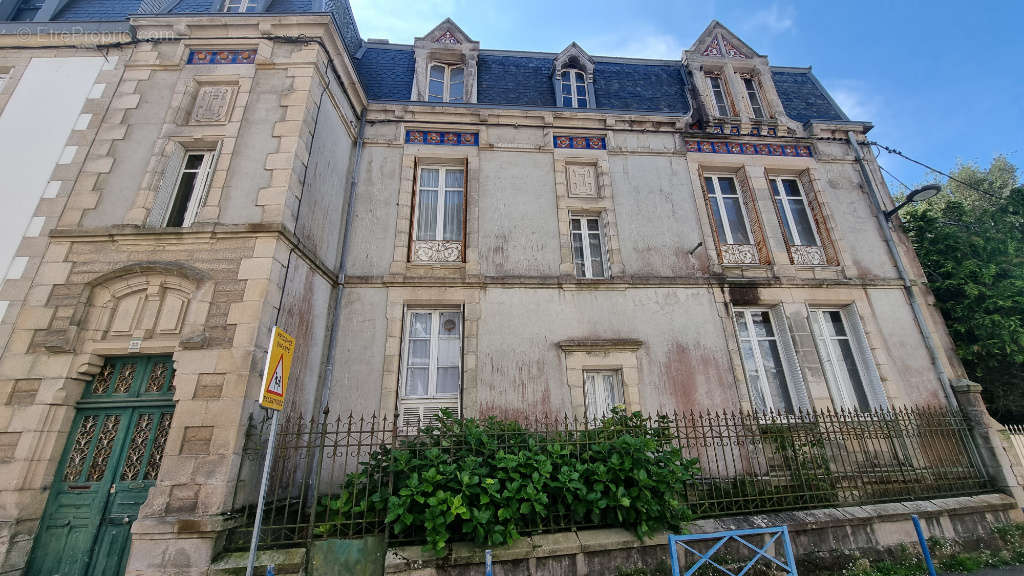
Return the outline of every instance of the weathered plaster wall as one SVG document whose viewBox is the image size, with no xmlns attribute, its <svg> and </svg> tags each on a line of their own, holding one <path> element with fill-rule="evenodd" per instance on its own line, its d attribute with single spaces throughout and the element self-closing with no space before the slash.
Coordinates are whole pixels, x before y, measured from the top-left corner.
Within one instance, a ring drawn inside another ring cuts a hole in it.
<svg viewBox="0 0 1024 576">
<path fill-rule="evenodd" d="M 348 276 L 382 277 L 388 273 L 394 252 L 396 221 L 399 210 L 410 210 L 410 206 L 398 206 L 398 198 L 401 176 L 402 148 L 365 145 L 363 151 L 358 188 L 355 197 L 355 215 L 353 219 L 348 262 Z"/>
<path fill-rule="evenodd" d="M 220 201 L 221 207 L 219 220 L 226 223 L 248 223 L 261 221 L 261 210 L 257 204 L 259 190 L 270 186 L 270 171 L 265 169 L 266 156 L 277 151 L 278 139 L 274 133 L 274 125 L 283 119 L 284 110 L 280 107 L 281 95 L 288 90 L 290 83 L 286 70 L 257 70 L 253 80 L 238 135 L 239 144 L 235 147 Z"/>
</svg>

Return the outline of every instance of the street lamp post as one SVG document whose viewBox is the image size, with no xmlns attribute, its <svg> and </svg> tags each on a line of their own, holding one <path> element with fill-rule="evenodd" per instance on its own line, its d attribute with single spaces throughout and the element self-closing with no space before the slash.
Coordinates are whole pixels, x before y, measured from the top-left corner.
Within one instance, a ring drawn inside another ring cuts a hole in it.
<svg viewBox="0 0 1024 576">
<path fill-rule="evenodd" d="M 911 191 L 903 201 L 892 209 L 884 212 L 885 219 L 889 220 L 900 210 L 908 204 L 925 201 L 937 195 L 942 190 L 941 185 L 932 183 L 921 187 Z"/>
</svg>

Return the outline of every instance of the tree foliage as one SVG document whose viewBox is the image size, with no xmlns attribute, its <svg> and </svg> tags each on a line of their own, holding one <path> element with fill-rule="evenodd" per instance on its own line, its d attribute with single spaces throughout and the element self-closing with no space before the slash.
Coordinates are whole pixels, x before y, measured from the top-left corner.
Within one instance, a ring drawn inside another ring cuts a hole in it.
<svg viewBox="0 0 1024 576">
<path fill-rule="evenodd" d="M 1003 157 L 997 157 L 987 170 L 972 164 L 959 166 L 952 176 L 971 185 L 967 187 L 953 180 L 944 185 L 943 193 L 934 199 L 909 206 L 901 212 L 902 219 L 923 267 L 969 378 L 983 385 L 983 395 L 993 416 L 1005 422 L 1024 422 L 1024 234 L 1024 187 L 1020 186 L 1016 167 Z"/>
</svg>

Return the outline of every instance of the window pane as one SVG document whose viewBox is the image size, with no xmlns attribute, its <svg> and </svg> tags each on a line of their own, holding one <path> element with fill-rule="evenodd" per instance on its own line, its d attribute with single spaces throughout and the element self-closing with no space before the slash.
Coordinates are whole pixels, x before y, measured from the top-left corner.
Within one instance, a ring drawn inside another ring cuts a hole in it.
<svg viewBox="0 0 1024 576">
<path fill-rule="evenodd" d="M 445 188 L 463 188 L 464 178 L 464 172 L 460 169 L 449 169 L 445 171 Z"/>
<path fill-rule="evenodd" d="M 184 167 L 184 170 L 198 170 L 201 166 L 205 156 L 205 154 L 189 154 L 186 159 Z"/>
<path fill-rule="evenodd" d="M 838 311 L 822 311 L 826 331 L 829 336 L 834 336 L 845 337 L 847 333 L 843 323 L 841 313 Z"/>
<path fill-rule="evenodd" d="M 761 410 L 767 410 L 768 406 L 763 394 L 753 344 L 750 340 L 740 342 L 743 365 L 747 376 L 748 387 L 755 407 Z"/>
<path fill-rule="evenodd" d="M 463 102 L 464 96 L 464 85 L 461 81 L 457 83 L 452 83 L 449 88 L 449 95 L 448 102 L 459 103 Z"/>
<path fill-rule="evenodd" d="M 716 196 L 716 190 L 714 186 L 714 180 L 710 177 L 705 177 L 705 187 L 708 195 L 713 197 Z"/>
<path fill-rule="evenodd" d="M 439 169 L 435 168 L 426 168 L 421 170 L 420 175 L 420 188 L 437 188 L 439 180 Z"/>
<path fill-rule="evenodd" d="M 782 228 L 786 235 L 787 241 L 791 244 L 795 243 L 790 222 L 785 209 L 785 200 L 780 198 L 776 198 L 776 206 L 782 221 Z"/>
<path fill-rule="evenodd" d="M 563 73 L 563 80 L 561 83 L 561 94 L 566 95 L 572 95 L 572 85 L 570 81 L 566 79 L 566 74 Z"/>
<path fill-rule="evenodd" d="M 593 277 L 598 278 L 604 277 L 605 275 L 603 267 L 603 251 L 601 245 L 601 239 L 600 234 L 589 234 L 589 249 L 591 260 L 591 268 Z"/>
<path fill-rule="evenodd" d="M 445 77 L 445 68 L 443 65 L 435 64 L 430 67 L 429 76 L 431 80 L 439 80 L 443 82 Z"/>
<path fill-rule="evenodd" d="M 595 232 L 599 232 L 600 228 L 599 219 L 595 218 L 589 218 L 585 221 L 587 222 L 587 227 L 588 231 Z"/>
<path fill-rule="evenodd" d="M 446 190 L 445 195 L 443 236 L 443 240 L 452 241 L 461 241 L 463 238 L 463 190 Z"/>
<path fill-rule="evenodd" d="M 584 251 L 582 239 L 582 234 L 574 231 L 571 235 L 573 258 L 576 272 L 576 276 L 581 278 L 586 276 L 585 269 L 585 264 Z"/>
<path fill-rule="evenodd" d="M 733 195 L 737 195 L 735 184 L 734 180 L 729 177 L 723 177 L 718 179 L 719 189 L 723 196 Z"/>
<path fill-rule="evenodd" d="M 615 406 L 624 404 L 624 396 L 621 381 L 617 373 L 607 373 L 603 375 L 604 383 L 608 391 L 608 395 L 611 405 Z"/>
<path fill-rule="evenodd" d="M 407 369 L 405 394 L 408 396 L 424 396 L 427 394 L 429 379 L 429 368 L 411 368 Z"/>
<path fill-rule="evenodd" d="M 428 312 L 424 313 L 411 313 L 409 335 L 413 338 L 429 338 L 431 334 L 431 328 L 432 314 Z"/>
<path fill-rule="evenodd" d="M 769 391 L 772 397 L 772 405 L 775 410 L 786 413 L 790 413 L 794 411 L 787 385 L 776 340 L 764 340 L 758 342 L 761 355 L 762 364 L 764 369 Z"/>
<path fill-rule="evenodd" d="M 774 197 L 778 198 L 782 193 L 779 188 L 777 179 L 769 180 L 772 191 Z"/>
<path fill-rule="evenodd" d="M 185 214 L 193 193 L 197 181 L 198 173 L 194 171 L 182 173 L 180 179 L 173 203 L 170 209 L 166 226 L 171 227 L 179 227 L 183 225 Z"/>
<path fill-rule="evenodd" d="M 571 81 L 571 71 L 567 70 L 563 70 L 561 74 L 561 81 L 564 83 L 570 83 Z"/>
<path fill-rule="evenodd" d="M 460 66 L 451 68 L 450 73 L 450 79 L 451 83 L 462 83 L 464 79 L 464 68 Z"/>
<path fill-rule="evenodd" d="M 585 96 L 581 98 L 577 98 L 577 102 L 576 107 L 579 108 L 587 108 L 588 106 L 587 100 Z"/>
<path fill-rule="evenodd" d="M 437 190 L 422 189 L 418 195 L 418 199 L 416 229 L 416 240 L 433 240 L 437 239 Z"/>
<path fill-rule="evenodd" d="M 572 232 L 573 231 L 580 231 L 581 229 L 581 223 L 580 219 L 573 218 L 570 223 Z"/>
<path fill-rule="evenodd" d="M 585 77 L 583 72 L 579 71 L 575 71 L 574 73 L 575 81 L 578 84 L 585 84 Z"/>
<path fill-rule="evenodd" d="M 570 96 L 563 96 L 562 99 L 562 106 L 565 107 L 572 107 L 573 103 L 573 98 Z"/>
<path fill-rule="evenodd" d="M 796 230 L 800 237 L 800 245 L 817 245 L 812 222 L 802 199 L 797 198 L 788 200 Z"/>
<path fill-rule="evenodd" d="M 587 95 L 587 88 L 586 84 L 576 84 L 576 96 L 585 98 Z"/>
<path fill-rule="evenodd" d="M 741 244 L 751 244 L 750 239 L 746 229 L 741 203 L 738 197 L 733 196 L 723 198 L 726 214 L 732 234 L 732 243 Z"/>
<path fill-rule="evenodd" d="M 438 352 L 437 363 L 438 367 L 444 367 L 459 366 L 460 362 L 460 358 L 461 340 L 457 338 L 440 338 L 438 341 Z"/>
<path fill-rule="evenodd" d="M 717 231 L 719 241 L 723 243 L 729 243 L 729 239 L 727 237 L 719 207 L 718 201 L 713 197 L 710 203 L 711 205 L 712 215 Z"/>
<path fill-rule="evenodd" d="M 849 339 L 835 340 L 834 342 L 840 353 L 841 358 L 837 359 L 838 368 L 847 379 L 848 386 L 849 390 L 852 394 L 852 398 L 856 403 L 855 407 L 863 411 L 869 411 L 871 407 L 866 395 L 863 383 L 861 379 L 852 348 Z"/>
<path fill-rule="evenodd" d="M 750 338 L 749 331 L 744 313 L 740 311 L 734 312 L 734 320 L 738 334 L 740 338 Z"/>
<path fill-rule="evenodd" d="M 438 368 L 436 384 L 436 390 L 437 394 L 458 394 L 460 390 L 460 369 L 457 367 L 451 367 L 449 368 Z"/>
<path fill-rule="evenodd" d="M 790 179 L 782 179 L 782 185 L 786 196 L 793 198 L 797 198 L 802 196 L 799 186 L 796 180 Z"/>
<path fill-rule="evenodd" d="M 461 328 L 462 316 L 461 312 L 456 312 L 442 312 L 440 315 L 439 335 L 443 337 L 457 337 L 461 335 Z"/>
<path fill-rule="evenodd" d="M 408 365 L 411 366 L 422 367 L 429 366 L 430 358 L 430 339 L 411 339 L 408 348 L 409 352 Z"/>
<path fill-rule="evenodd" d="M 429 82 L 428 91 L 428 101 L 443 101 L 444 85 L 443 81 L 431 79 Z"/>
<path fill-rule="evenodd" d="M 755 311 L 750 313 L 754 331 L 754 334 L 759 338 L 773 338 L 774 334 L 771 323 L 769 311 Z"/>
</svg>

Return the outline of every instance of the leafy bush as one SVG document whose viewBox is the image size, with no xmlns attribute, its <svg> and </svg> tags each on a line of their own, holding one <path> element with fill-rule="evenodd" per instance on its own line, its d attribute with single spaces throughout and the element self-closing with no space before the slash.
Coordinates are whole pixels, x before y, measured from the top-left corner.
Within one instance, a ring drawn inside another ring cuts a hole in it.
<svg viewBox="0 0 1024 576">
<path fill-rule="evenodd" d="M 513 422 L 496 419 L 458 419 L 444 412 L 436 425 L 422 428 L 419 434 L 402 439 L 394 448 L 384 447 L 372 454 L 360 471 L 347 476 L 339 496 L 320 501 L 328 520 L 317 529 L 323 534 L 330 533 L 341 519 L 386 517 L 393 534 L 399 538 L 422 537 L 437 554 L 452 540 L 469 539 L 480 545 L 500 545 L 517 540 L 521 534 L 581 525 L 619 526 L 631 530 L 640 538 L 660 529 L 679 529 L 691 516 L 685 503 L 684 488 L 697 471 L 696 459 L 687 459 L 673 444 L 667 416 L 652 420 L 617 408 L 598 428 L 542 433 L 530 431 Z"/>
</svg>

